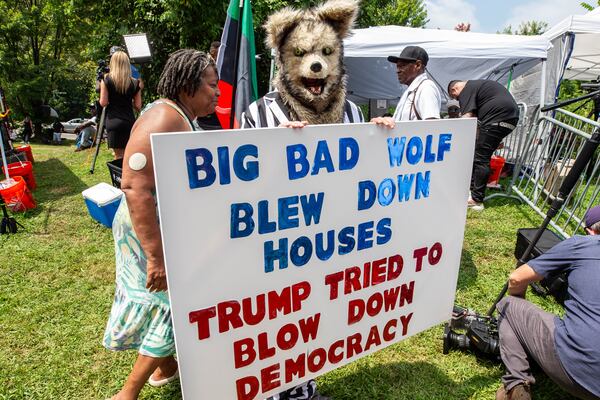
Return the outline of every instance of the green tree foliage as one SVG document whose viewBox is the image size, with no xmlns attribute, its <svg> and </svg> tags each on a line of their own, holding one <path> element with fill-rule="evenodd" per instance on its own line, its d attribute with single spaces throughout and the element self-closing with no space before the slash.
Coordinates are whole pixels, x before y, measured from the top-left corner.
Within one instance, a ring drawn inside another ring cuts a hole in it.
<svg viewBox="0 0 600 400">
<path fill-rule="evenodd" d="M 416 27 L 424 27 L 428 21 L 426 8 L 422 0 L 365 0 L 361 2 L 361 11 L 357 23 L 357 27 L 362 28 L 381 25 L 394 25 Z"/>
<path fill-rule="evenodd" d="M 41 121 L 40 105 L 49 104 L 57 109 L 61 116 L 69 117 L 80 111 L 87 101 L 88 96 L 85 82 L 87 75 L 91 73 L 89 64 L 82 63 L 81 53 L 85 45 L 85 40 L 92 32 L 91 22 L 86 18 L 81 1 L 71 0 L 0 0 L 0 83 L 5 89 L 9 105 L 13 108 L 18 118 L 25 112 L 31 113 L 38 128 Z"/>
<path fill-rule="evenodd" d="M 500 33 L 506 34 L 525 35 L 540 35 L 544 33 L 548 28 L 548 23 L 543 21 L 531 20 L 532 21 L 527 21 L 520 24 L 518 28 L 513 32 L 511 24 Z"/>
</svg>

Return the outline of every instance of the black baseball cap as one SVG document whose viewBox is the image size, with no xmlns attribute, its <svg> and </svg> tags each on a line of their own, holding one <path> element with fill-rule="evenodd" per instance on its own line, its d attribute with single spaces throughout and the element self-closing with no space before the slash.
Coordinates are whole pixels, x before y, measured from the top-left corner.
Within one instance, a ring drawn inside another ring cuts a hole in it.
<svg viewBox="0 0 600 400">
<path fill-rule="evenodd" d="M 419 60 L 424 64 L 422 65 L 427 65 L 429 57 L 426 51 L 422 48 L 418 46 L 408 46 L 403 49 L 401 53 L 398 57 L 394 56 L 388 56 L 387 60 L 390 62 L 395 63 L 399 61 L 410 62 L 414 62 Z"/>
</svg>

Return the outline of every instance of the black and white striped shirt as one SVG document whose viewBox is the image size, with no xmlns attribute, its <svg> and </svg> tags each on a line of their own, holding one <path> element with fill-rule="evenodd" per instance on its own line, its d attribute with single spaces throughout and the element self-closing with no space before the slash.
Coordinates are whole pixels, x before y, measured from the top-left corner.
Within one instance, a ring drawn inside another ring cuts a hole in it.
<svg viewBox="0 0 600 400">
<path fill-rule="evenodd" d="M 242 115 L 242 129 L 253 128 L 278 127 L 281 123 L 290 121 L 290 114 L 288 108 L 283 102 L 278 91 L 274 91 L 268 93 L 258 100 L 252 103 Z M 364 122 L 364 117 L 359 107 L 349 100 L 345 100 L 344 111 L 344 123 L 357 123 Z"/>
</svg>

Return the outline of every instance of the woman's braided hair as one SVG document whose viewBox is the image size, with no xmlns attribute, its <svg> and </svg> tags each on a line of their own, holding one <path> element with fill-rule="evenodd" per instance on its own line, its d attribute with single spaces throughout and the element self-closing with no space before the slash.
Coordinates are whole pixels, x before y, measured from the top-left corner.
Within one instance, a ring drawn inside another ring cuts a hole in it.
<svg viewBox="0 0 600 400">
<path fill-rule="evenodd" d="M 157 89 L 158 94 L 163 97 L 174 100 L 178 100 L 179 95 L 182 91 L 192 97 L 196 91 L 202 84 L 202 76 L 207 67 L 211 66 L 216 69 L 215 63 L 211 56 L 203 52 L 192 49 L 182 49 L 174 52 L 170 55 L 160 77 Z"/>
</svg>

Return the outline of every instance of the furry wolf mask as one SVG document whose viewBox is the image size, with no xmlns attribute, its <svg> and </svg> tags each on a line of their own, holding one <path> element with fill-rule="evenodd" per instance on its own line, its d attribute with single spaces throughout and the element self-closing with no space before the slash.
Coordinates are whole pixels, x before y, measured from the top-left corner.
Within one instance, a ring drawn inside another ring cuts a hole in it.
<svg viewBox="0 0 600 400">
<path fill-rule="evenodd" d="M 276 51 L 277 74 L 274 79 L 274 84 L 294 119 L 307 121 L 311 124 L 339 123 L 343 121 L 344 104 L 346 96 L 346 78 L 343 63 L 343 39 L 348 36 L 356 18 L 358 10 L 358 0 L 330 0 L 320 6 L 306 10 L 286 8 L 271 15 L 265 24 L 267 45 Z"/>
</svg>

